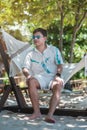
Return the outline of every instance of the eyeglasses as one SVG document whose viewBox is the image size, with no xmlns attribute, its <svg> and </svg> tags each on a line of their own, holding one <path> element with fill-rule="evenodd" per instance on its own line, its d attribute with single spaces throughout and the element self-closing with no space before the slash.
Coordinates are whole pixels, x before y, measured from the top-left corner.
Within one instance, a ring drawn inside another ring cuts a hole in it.
<svg viewBox="0 0 87 130">
<path fill-rule="evenodd" d="M 43 37 L 39 35 L 34 36 L 33 34 L 32 39 L 39 39 Z"/>
</svg>

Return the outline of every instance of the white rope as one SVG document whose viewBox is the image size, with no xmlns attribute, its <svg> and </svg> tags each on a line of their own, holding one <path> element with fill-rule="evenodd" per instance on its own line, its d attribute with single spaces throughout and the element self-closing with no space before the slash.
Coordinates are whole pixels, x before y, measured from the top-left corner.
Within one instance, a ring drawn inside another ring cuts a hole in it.
<svg viewBox="0 0 87 130">
<path fill-rule="evenodd" d="M 24 61 L 25 56 L 32 48 L 32 46 L 29 46 L 27 49 L 26 47 L 24 52 L 23 46 L 24 48 L 25 46 L 30 43 L 27 43 L 23 42 L 16 39 L 12 36 L 7 33 L 3 30 L 2 32 L 3 36 L 3 38 L 5 42 L 7 49 L 8 52 L 11 58 L 12 55 L 12 57 L 10 65 L 10 76 L 14 76 L 22 71 L 22 70 L 21 68 Z M 64 80 L 64 85 L 73 75 L 84 67 L 85 67 L 85 74 L 87 77 L 87 54 L 85 58 L 84 56 L 83 58 L 79 63 L 73 64 L 74 63 L 70 64 L 64 64 L 64 68 L 62 74 L 62 76 Z"/>
</svg>

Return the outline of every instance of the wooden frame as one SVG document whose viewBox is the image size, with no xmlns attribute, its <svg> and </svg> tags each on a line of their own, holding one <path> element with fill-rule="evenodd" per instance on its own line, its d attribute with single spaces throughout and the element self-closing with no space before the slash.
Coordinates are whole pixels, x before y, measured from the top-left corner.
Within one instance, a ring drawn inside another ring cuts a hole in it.
<svg viewBox="0 0 87 130">
<path fill-rule="evenodd" d="M 1 55 L 4 65 L 4 66 L 9 78 L 10 84 L 11 85 L 7 86 L 7 88 L 4 92 L 2 98 L 1 96 L 0 105 L 0 109 L 2 109 L 6 100 L 7 100 L 8 96 L 11 91 L 13 91 L 15 95 L 19 108 L 22 108 L 27 107 L 27 106 L 22 93 L 20 87 L 17 86 L 15 82 L 14 77 L 9 77 L 9 61 L 7 60 L 8 58 L 6 53 L 5 53 L 3 45 L 4 43 L 1 37 L 0 42 L 0 51 Z"/>
</svg>

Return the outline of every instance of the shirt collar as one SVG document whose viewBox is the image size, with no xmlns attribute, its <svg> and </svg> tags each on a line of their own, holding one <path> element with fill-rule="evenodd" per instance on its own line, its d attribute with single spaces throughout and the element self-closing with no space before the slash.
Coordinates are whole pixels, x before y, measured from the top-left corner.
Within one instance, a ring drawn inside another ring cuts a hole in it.
<svg viewBox="0 0 87 130">
<path fill-rule="evenodd" d="M 35 46 L 34 46 L 33 50 L 37 52 L 38 52 L 38 51 Z M 51 46 L 47 44 L 46 43 L 47 47 L 45 50 L 49 48 Z"/>
</svg>

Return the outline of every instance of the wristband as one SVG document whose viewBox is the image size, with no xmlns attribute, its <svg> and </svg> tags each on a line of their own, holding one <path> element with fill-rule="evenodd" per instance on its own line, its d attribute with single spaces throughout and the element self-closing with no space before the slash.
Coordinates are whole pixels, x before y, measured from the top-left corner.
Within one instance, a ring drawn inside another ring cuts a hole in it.
<svg viewBox="0 0 87 130">
<path fill-rule="evenodd" d="M 60 73 L 56 73 L 56 76 L 61 77 L 61 74 Z"/>
</svg>

